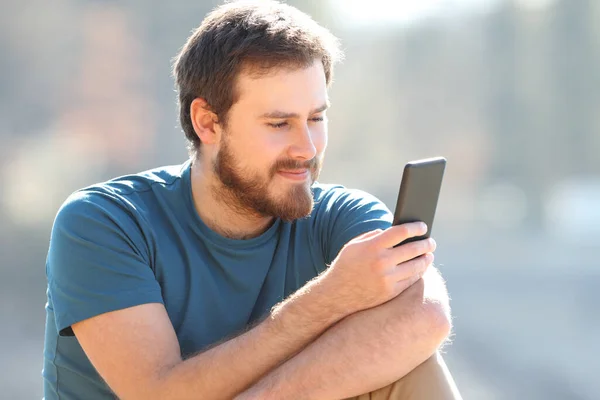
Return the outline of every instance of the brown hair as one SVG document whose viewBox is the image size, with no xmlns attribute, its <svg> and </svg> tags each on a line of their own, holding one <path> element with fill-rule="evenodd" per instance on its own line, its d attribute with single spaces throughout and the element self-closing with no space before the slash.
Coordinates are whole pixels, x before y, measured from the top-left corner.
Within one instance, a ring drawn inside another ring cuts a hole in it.
<svg viewBox="0 0 600 400">
<path fill-rule="evenodd" d="M 173 71 L 179 96 L 180 122 L 189 144 L 190 153 L 194 156 L 198 153 L 201 143 L 194 130 L 190 115 L 190 105 L 195 98 L 203 98 L 211 109 L 218 117 L 220 123 L 226 126 L 228 110 L 237 101 L 235 87 L 236 78 L 243 68 L 255 74 L 267 73 L 273 68 L 295 68 L 308 67 L 317 59 L 323 63 L 327 85 L 332 81 L 334 63 L 342 58 L 338 40 L 326 29 L 317 24 L 311 17 L 291 6 L 271 0 L 253 1 L 238 1 L 224 4 L 216 8 L 206 16 L 202 23 L 192 34 L 175 59 Z"/>
</svg>

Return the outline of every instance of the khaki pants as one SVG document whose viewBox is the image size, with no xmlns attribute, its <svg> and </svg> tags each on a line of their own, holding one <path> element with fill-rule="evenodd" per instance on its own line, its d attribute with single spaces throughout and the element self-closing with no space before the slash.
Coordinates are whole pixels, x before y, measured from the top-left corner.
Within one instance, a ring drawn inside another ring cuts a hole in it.
<svg viewBox="0 0 600 400">
<path fill-rule="evenodd" d="M 390 385 L 372 392 L 352 398 L 351 400 L 463 400 L 444 361 L 440 355 L 437 353 L 417 367 L 404 377 Z"/>
</svg>

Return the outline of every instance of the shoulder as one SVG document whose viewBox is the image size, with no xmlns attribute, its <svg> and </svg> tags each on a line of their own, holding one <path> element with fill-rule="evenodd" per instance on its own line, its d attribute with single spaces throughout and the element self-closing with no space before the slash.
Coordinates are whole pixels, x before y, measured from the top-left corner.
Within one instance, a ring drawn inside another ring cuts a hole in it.
<svg viewBox="0 0 600 400">
<path fill-rule="evenodd" d="M 70 247 L 83 242 L 111 243 L 117 240 L 126 240 L 139 252 L 146 253 L 146 240 L 152 233 L 152 214 L 149 210 L 155 209 L 162 196 L 181 180 L 183 165 L 163 167 L 134 174 L 127 175 L 91 185 L 73 192 L 62 204 L 55 217 L 51 233 L 51 251 L 61 243 L 68 243 Z"/>
<path fill-rule="evenodd" d="M 390 213 L 388 207 L 377 197 L 365 191 L 358 189 L 347 188 L 342 185 L 334 184 L 324 184 L 316 183 L 313 187 L 313 193 L 315 205 L 314 210 L 315 216 L 325 214 L 330 215 L 342 212 L 347 212 L 356 211 L 362 213 L 369 212 L 379 213 L 383 216 Z"/>
<path fill-rule="evenodd" d="M 164 166 L 132 174 L 120 176 L 107 181 L 95 184 L 79 190 L 78 192 L 96 192 L 125 197 L 134 195 L 170 186 L 180 182 L 184 174 L 189 168 L 189 162 L 179 165 Z"/>
<path fill-rule="evenodd" d="M 55 222 L 65 222 L 74 217 L 90 217 L 102 215 L 108 216 L 114 214 L 129 214 L 132 218 L 142 205 L 144 194 L 156 190 L 160 190 L 178 183 L 187 164 L 156 168 L 138 173 L 121 176 L 80 189 L 72 193 L 59 208 Z"/>
</svg>

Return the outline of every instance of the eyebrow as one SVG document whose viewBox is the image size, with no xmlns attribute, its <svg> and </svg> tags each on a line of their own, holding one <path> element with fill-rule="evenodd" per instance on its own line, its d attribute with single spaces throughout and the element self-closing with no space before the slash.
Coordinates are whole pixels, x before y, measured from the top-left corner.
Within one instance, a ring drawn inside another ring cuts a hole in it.
<svg viewBox="0 0 600 400">
<path fill-rule="evenodd" d="M 275 110 L 261 115 L 260 118 L 275 119 L 300 118 L 300 115 L 297 113 L 290 113 L 278 110 Z M 313 110 L 311 110 L 310 115 L 322 112 L 331 107 L 328 100 L 326 103 L 319 107 Z"/>
</svg>

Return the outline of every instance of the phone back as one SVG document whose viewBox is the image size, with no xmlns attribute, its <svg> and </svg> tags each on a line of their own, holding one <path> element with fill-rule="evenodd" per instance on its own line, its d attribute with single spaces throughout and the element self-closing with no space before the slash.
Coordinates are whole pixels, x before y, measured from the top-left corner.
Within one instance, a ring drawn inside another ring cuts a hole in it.
<svg viewBox="0 0 600 400">
<path fill-rule="evenodd" d="M 422 221 L 426 223 L 428 227 L 428 232 L 422 236 L 409 239 L 405 242 L 420 240 L 430 236 L 437 206 L 440 191 L 446 164 L 446 159 L 442 157 L 434 158 L 416 161 L 406 164 L 404 170 L 394 217 L 394 225 L 397 225 L 410 222 Z"/>
</svg>

